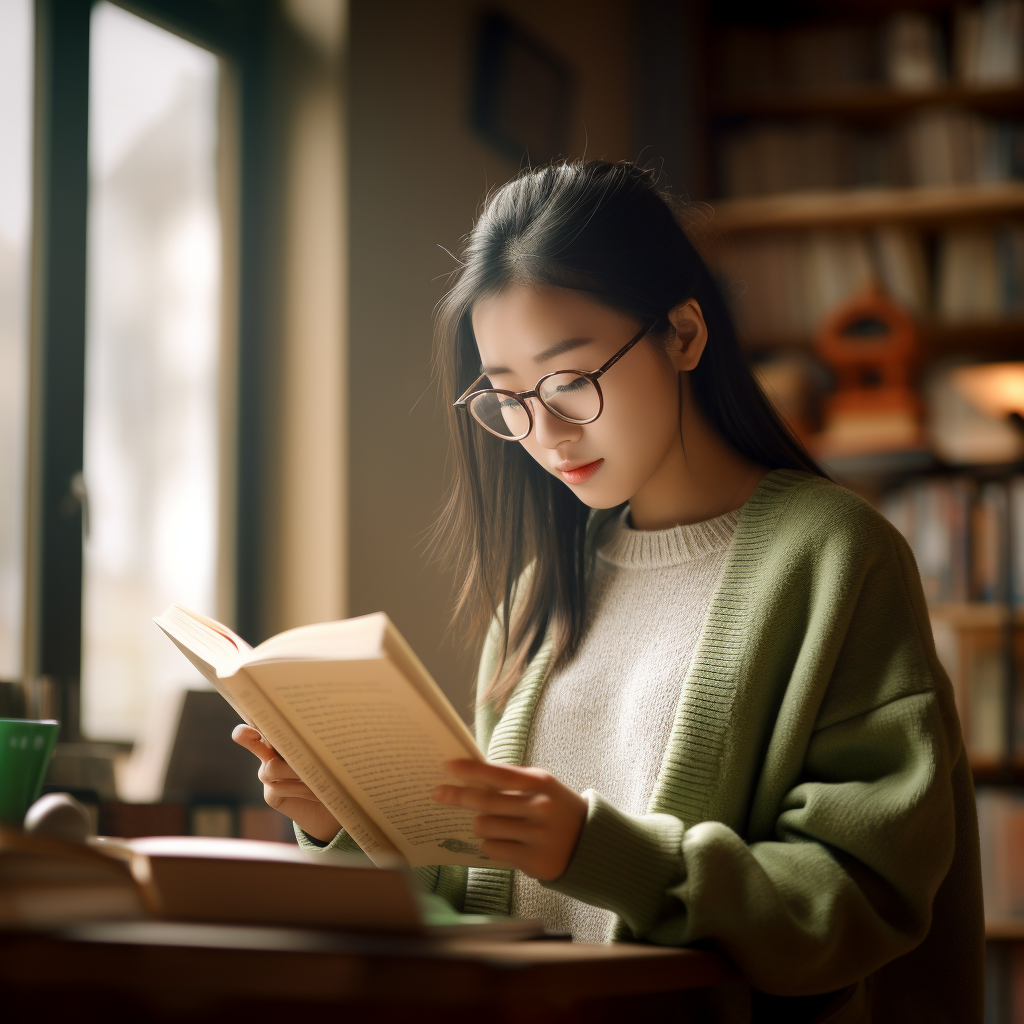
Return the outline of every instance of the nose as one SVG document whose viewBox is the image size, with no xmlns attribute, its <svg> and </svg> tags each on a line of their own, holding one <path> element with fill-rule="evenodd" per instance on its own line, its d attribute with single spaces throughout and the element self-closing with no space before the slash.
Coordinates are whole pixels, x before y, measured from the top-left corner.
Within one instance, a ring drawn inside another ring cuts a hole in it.
<svg viewBox="0 0 1024 1024">
<path fill-rule="evenodd" d="M 559 444 L 569 441 L 577 441 L 581 437 L 583 428 L 579 425 L 569 423 L 552 414 L 541 402 L 535 399 L 530 399 L 534 422 L 534 426 L 537 442 L 543 447 L 553 450 L 557 449 Z"/>
</svg>

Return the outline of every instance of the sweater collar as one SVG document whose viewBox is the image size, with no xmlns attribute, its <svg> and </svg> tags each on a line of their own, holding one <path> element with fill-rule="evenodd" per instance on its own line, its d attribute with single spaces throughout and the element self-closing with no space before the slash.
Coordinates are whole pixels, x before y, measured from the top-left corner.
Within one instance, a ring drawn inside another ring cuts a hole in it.
<svg viewBox="0 0 1024 1024">
<path fill-rule="evenodd" d="M 597 556 L 613 565 L 626 568 L 653 569 L 680 565 L 698 558 L 724 550 L 728 547 L 740 518 L 741 510 L 736 510 L 711 519 L 660 530 L 636 530 L 629 523 L 629 506 L 607 525 L 597 547 Z"/>
</svg>

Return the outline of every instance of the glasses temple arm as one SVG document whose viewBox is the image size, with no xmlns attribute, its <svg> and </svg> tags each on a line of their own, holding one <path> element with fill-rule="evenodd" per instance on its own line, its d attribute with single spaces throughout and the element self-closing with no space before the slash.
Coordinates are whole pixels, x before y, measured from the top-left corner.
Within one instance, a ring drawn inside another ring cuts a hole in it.
<svg viewBox="0 0 1024 1024">
<path fill-rule="evenodd" d="M 640 341 L 646 336 L 655 325 L 657 321 L 653 321 L 647 325 L 596 371 L 591 375 L 596 379 L 606 372 Z"/>
</svg>

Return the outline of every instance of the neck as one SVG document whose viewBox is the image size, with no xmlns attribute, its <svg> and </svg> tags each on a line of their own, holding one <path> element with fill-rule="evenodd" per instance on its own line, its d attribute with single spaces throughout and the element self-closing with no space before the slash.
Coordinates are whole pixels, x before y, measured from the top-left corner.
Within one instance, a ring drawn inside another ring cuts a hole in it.
<svg viewBox="0 0 1024 1024">
<path fill-rule="evenodd" d="M 630 500 L 630 515 L 634 528 L 641 530 L 664 529 L 714 518 L 741 507 L 755 490 L 767 469 L 744 456 L 727 443 L 702 414 L 691 397 L 688 378 L 684 375 L 681 390 L 681 433 L 654 474 Z"/>
</svg>

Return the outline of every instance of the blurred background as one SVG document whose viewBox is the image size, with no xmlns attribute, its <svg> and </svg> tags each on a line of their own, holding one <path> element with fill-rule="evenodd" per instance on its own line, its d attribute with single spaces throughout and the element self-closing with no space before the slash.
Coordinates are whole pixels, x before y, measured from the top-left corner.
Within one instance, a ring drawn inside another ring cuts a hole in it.
<svg viewBox="0 0 1024 1024">
<path fill-rule="evenodd" d="M 262 807 L 252 765 L 226 739 L 234 717 L 149 621 L 175 600 L 224 620 L 253 644 L 288 627 L 385 609 L 468 718 L 475 656 L 447 625 L 453 582 L 427 551 L 447 472 L 442 403 L 430 378 L 432 314 L 483 195 L 527 165 L 573 156 L 640 160 L 687 203 L 686 226 L 721 280 L 748 355 L 771 398 L 830 472 L 876 504 L 908 538 L 920 565 L 940 654 L 952 678 L 979 792 L 990 930 L 990 1006 L 1024 1014 L 1024 872 L 1024 718 L 1018 697 L 1024 642 L 1024 2 L 752 2 L 735 0 L 437 1 L 305 0 L 0 0 L 0 680 L 0 714 L 59 717 L 63 732 L 48 783 L 88 801 L 104 831 L 127 835 L 164 830 L 288 838 L 287 823 Z"/>
</svg>

